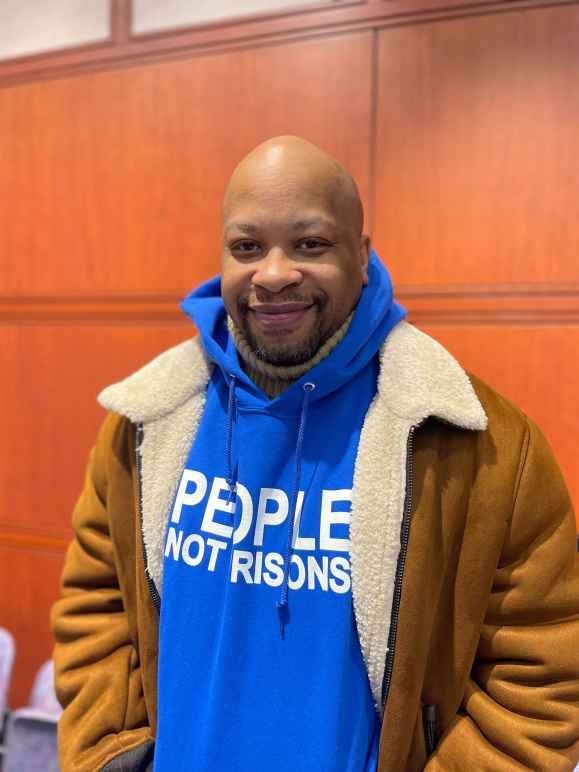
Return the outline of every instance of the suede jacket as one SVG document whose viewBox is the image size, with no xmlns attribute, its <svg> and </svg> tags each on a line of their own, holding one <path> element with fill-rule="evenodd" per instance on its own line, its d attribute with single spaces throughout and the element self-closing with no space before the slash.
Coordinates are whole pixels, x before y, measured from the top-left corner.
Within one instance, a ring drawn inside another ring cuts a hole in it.
<svg viewBox="0 0 579 772">
<path fill-rule="evenodd" d="M 359 640 L 376 706 L 383 717 L 378 772 L 511 772 L 570 772 L 579 758 L 579 566 L 575 552 L 576 527 L 569 496 L 557 464 L 541 432 L 523 413 L 477 378 L 467 374 L 441 345 L 403 320 L 392 331 L 381 348 L 378 388 L 363 425 L 355 467 L 350 530 L 352 597 Z M 91 456 L 85 484 L 74 513 L 74 538 L 66 555 L 61 596 L 53 608 L 57 692 L 64 709 L 58 730 L 62 772 L 133 771 L 151 769 L 155 738 L 159 612 L 162 595 L 163 535 L 170 504 L 202 413 L 211 366 L 197 337 L 168 350 L 129 378 L 104 390 L 98 400 L 110 411 Z"/>
</svg>

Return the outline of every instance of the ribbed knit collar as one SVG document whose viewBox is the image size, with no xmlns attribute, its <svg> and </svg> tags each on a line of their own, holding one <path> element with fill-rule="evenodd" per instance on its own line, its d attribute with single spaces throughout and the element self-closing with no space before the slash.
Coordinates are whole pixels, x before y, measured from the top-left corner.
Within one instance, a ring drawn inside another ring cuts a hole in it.
<svg viewBox="0 0 579 772">
<path fill-rule="evenodd" d="M 275 366 L 260 359 L 251 348 L 243 332 L 237 328 L 231 317 L 227 317 L 227 325 L 235 346 L 242 359 L 243 369 L 260 389 L 271 399 L 275 398 L 285 391 L 291 384 L 328 356 L 332 351 L 344 338 L 349 328 L 353 315 L 353 311 L 341 326 L 318 350 L 314 356 L 302 364 L 289 366 Z"/>
</svg>

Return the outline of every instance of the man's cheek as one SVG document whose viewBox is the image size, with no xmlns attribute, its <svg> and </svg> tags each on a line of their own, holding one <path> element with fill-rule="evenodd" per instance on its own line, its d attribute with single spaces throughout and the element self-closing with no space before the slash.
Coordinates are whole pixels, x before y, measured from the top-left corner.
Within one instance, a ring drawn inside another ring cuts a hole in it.
<svg viewBox="0 0 579 772">
<path fill-rule="evenodd" d="M 234 283 L 231 282 L 231 280 L 224 280 L 222 277 L 221 288 L 221 292 L 222 298 L 224 302 L 228 308 L 237 305 L 237 299 L 240 293 L 236 288 Z"/>
</svg>

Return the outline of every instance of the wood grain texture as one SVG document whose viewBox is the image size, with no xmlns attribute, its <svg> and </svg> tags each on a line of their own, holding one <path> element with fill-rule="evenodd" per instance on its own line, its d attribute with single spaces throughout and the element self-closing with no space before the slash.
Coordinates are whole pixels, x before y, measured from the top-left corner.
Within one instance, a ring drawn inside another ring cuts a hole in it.
<svg viewBox="0 0 579 772">
<path fill-rule="evenodd" d="M 0 183 L 0 254 L 9 256 L 0 275 L 0 293 L 160 292 L 189 287 L 219 270 L 219 200 L 235 163 L 257 143 L 275 134 L 297 133 L 320 145 L 339 158 L 358 180 L 363 196 L 367 199 L 369 174 L 371 35 L 361 34 L 320 41 L 279 46 L 27 86 L 0 91 L 0 140 L 4 156 Z"/>
<path fill-rule="evenodd" d="M 519 407 L 540 426 L 551 445 L 562 470 L 575 505 L 576 516 L 579 515 L 579 456 L 576 450 L 576 438 L 579 433 L 579 380 L 577 376 L 577 352 L 579 345 L 579 327 L 562 325 L 554 327 L 527 325 L 518 326 L 473 324 L 467 328 L 457 325 L 430 325 L 420 324 L 420 328 L 437 339 L 454 354 L 463 367 L 477 375 Z"/>
<path fill-rule="evenodd" d="M 2 603 L 0 607 L 0 625 L 8 629 L 16 639 L 16 655 L 8 706 L 13 708 L 25 705 L 29 696 L 35 674 L 42 663 L 51 657 L 53 645 L 49 622 L 49 610 L 58 596 L 63 562 L 63 551 L 27 549 L 0 544 L 0 586 L 2 590 Z"/>
<path fill-rule="evenodd" d="M 96 401 L 96 396 L 103 387 L 126 376 L 160 352 L 194 334 L 193 324 L 173 324 L 164 326 L 128 325 L 4 326 L 0 328 L 0 346 L 5 366 L 0 384 L 0 400 L 3 406 L 3 424 L 0 442 L 0 529 L 9 533 L 64 540 L 70 538 L 70 521 L 72 509 L 81 488 L 89 451 L 95 441 L 97 429 L 106 414 Z"/>
<path fill-rule="evenodd" d="M 375 242 L 391 266 L 397 284 L 416 283 L 435 286 L 441 283 L 577 282 L 579 278 L 579 232 L 575 205 L 579 197 L 579 52 L 579 7 L 564 7 L 384 30 L 380 36 Z"/>
</svg>

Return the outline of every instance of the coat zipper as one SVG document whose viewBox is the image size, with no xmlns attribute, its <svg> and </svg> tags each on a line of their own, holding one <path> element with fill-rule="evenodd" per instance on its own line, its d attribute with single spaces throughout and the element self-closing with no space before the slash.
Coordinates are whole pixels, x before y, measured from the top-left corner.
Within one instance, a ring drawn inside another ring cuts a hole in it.
<svg viewBox="0 0 579 772">
<path fill-rule="evenodd" d="M 145 576 L 151 598 L 158 612 L 160 612 L 161 600 L 160 596 L 155 584 L 148 571 L 148 561 L 144 537 L 143 524 L 142 491 L 142 480 L 141 449 L 144 433 L 143 424 L 138 424 L 136 428 L 136 462 L 138 495 L 138 510 L 137 514 L 139 521 L 139 525 L 144 565 Z"/>
<path fill-rule="evenodd" d="M 401 530 L 401 546 L 396 570 L 394 590 L 388 645 L 382 689 L 382 707 L 384 711 L 388 697 L 394 664 L 394 658 L 397 634 L 398 618 L 402 592 L 402 583 L 404 572 L 412 517 L 413 491 L 413 445 L 415 432 L 422 422 L 410 427 L 407 442 L 406 473 L 406 485 L 405 500 Z"/>
</svg>

